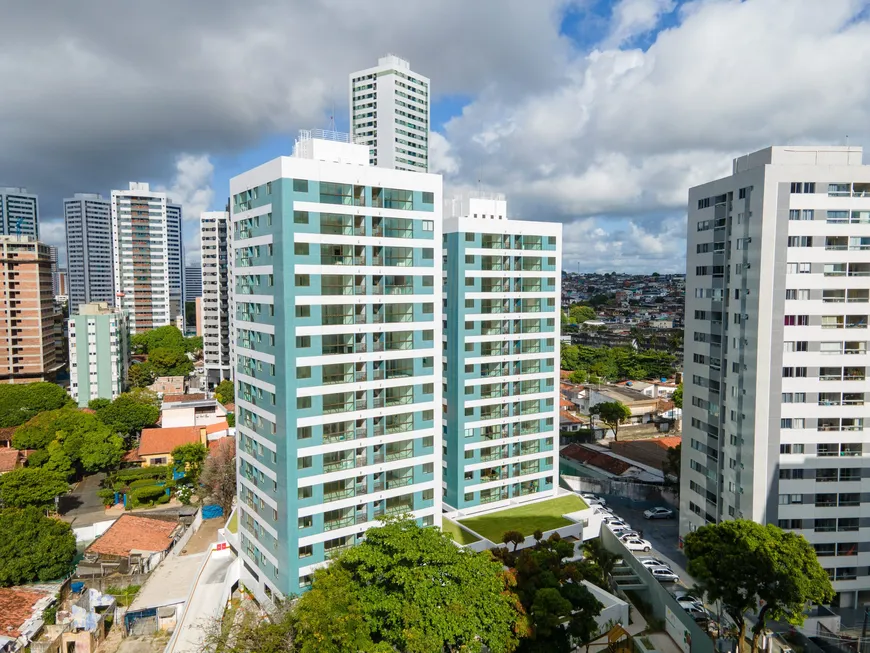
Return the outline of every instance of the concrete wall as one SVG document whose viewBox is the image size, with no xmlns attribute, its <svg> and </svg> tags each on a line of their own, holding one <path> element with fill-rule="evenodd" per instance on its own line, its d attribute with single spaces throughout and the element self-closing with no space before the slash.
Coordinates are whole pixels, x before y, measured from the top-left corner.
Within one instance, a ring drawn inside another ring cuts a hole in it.
<svg viewBox="0 0 870 653">
<path fill-rule="evenodd" d="M 108 520 L 99 522 L 90 525 L 72 528 L 77 543 L 88 543 L 92 542 L 106 531 L 117 519 Z"/>
<path fill-rule="evenodd" d="M 197 512 L 191 525 L 186 529 L 179 540 L 174 545 L 171 551 L 171 555 L 177 556 L 181 553 L 188 542 L 201 525 L 203 520 L 201 507 Z"/>
</svg>

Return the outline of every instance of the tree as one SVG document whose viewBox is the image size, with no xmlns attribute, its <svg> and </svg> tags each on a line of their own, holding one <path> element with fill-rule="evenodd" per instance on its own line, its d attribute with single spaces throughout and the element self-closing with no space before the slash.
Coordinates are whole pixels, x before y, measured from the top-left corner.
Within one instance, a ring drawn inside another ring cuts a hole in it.
<svg viewBox="0 0 870 653">
<path fill-rule="evenodd" d="M 155 349 L 162 348 L 167 348 L 185 351 L 185 339 L 181 331 L 176 327 L 172 325 L 168 325 L 147 331 L 143 333 L 134 335 L 131 339 L 131 348 L 137 353 L 151 354 Z"/>
<path fill-rule="evenodd" d="M 96 398 L 88 401 L 88 408 L 95 411 L 98 411 L 110 405 L 111 405 L 112 401 L 108 399 L 104 398 Z"/>
<path fill-rule="evenodd" d="M 590 409 L 590 413 L 597 415 L 604 424 L 613 431 L 615 440 L 618 441 L 618 432 L 620 423 L 623 422 L 631 417 L 631 411 L 624 403 L 617 401 L 611 402 L 604 402 L 597 404 Z"/>
<path fill-rule="evenodd" d="M 219 443 L 216 449 L 205 459 L 199 481 L 204 488 L 204 496 L 220 505 L 225 516 L 229 515 L 232 508 L 233 499 L 236 495 L 236 473 L 235 444 L 232 438 L 224 438 Z"/>
<path fill-rule="evenodd" d="M 0 532 L 8 535 L 0 539 L 0 586 L 10 586 L 35 581 L 49 581 L 61 578 L 69 571 L 76 553 L 75 539 L 70 525 L 59 520 L 46 517 L 36 507 L 0 509 Z"/>
<path fill-rule="evenodd" d="M 430 653 L 434 651 L 464 651 L 476 653 L 487 647 L 494 653 L 507 653 L 516 649 L 518 641 L 514 630 L 520 620 L 520 609 L 509 589 L 510 578 L 489 552 L 478 553 L 456 547 L 448 536 L 433 528 L 421 528 L 411 520 L 395 520 L 368 530 L 364 541 L 336 558 L 330 566 L 316 571 L 312 588 L 298 600 L 296 644 L 304 651 L 402 651 L 406 653 Z M 330 610 L 329 615 L 348 615 L 345 621 L 318 616 L 321 608 Z M 344 648 L 342 642 L 350 643 L 350 648 Z"/>
<path fill-rule="evenodd" d="M 673 395 L 672 399 L 676 407 L 682 409 L 683 403 L 683 383 L 681 382 L 678 386 Z"/>
<path fill-rule="evenodd" d="M 509 530 L 504 533 L 501 541 L 505 544 L 513 544 L 513 551 L 516 552 L 518 546 L 524 543 L 525 537 L 521 532 L 513 530 Z"/>
<path fill-rule="evenodd" d="M 96 409 L 97 418 L 116 432 L 126 435 L 131 435 L 140 431 L 144 428 L 155 424 L 159 418 L 160 413 L 158 400 L 156 394 L 144 389 L 138 388 L 133 391 L 121 394 L 113 401 Z"/>
<path fill-rule="evenodd" d="M 261 610 L 243 606 L 235 615 L 229 628 L 219 617 L 204 624 L 199 653 L 289 653 L 297 650 L 293 643 L 293 619 L 292 604 L 286 603 L 267 611 L 268 618 L 264 618 Z"/>
<path fill-rule="evenodd" d="M 666 453 L 666 458 L 662 465 L 664 474 L 667 476 L 669 475 L 675 477 L 675 486 L 678 492 L 679 491 L 681 466 L 681 444 L 678 444 L 674 447 L 669 447 Z"/>
<path fill-rule="evenodd" d="M 165 376 L 185 376 L 193 371 L 194 367 L 192 362 L 182 348 L 160 347 L 149 351 L 148 358 L 148 363 L 153 367 L 154 371 L 158 377 Z"/>
<path fill-rule="evenodd" d="M 721 600 L 726 612 L 739 629 L 738 644 L 740 653 L 745 653 L 746 614 L 758 610 L 753 630 L 752 653 L 756 653 L 760 636 L 769 620 L 784 620 L 796 626 L 803 624 L 808 603 L 826 604 L 833 598 L 834 592 L 827 574 L 819 564 L 813 547 L 801 536 L 772 525 L 764 526 L 748 520 L 730 520 L 718 524 L 704 526 L 686 535 L 685 546 L 689 573 L 701 583 L 711 601 Z"/>
<path fill-rule="evenodd" d="M 220 403 L 225 404 L 234 403 L 234 385 L 232 381 L 228 380 L 223 380 L 215 387 L 214 392 L 215 397 Z"/>
<path fill-rule="evenodd" d="M 173 465 L 176 469 L 184 469 L 187 476 L 191 479 L 191 483 L 195 486 L 198 482 L 203 463 L 208 455 L 208 448 L 203 443 L 190 443 L 175 447 L 171 453 Z"/>
<path fill-rule="evenodd" d="M 226 419 L 229 427 L 235 427 L 236 423 L 235 422 L 235 414 L 229 411 L 226 415 Z"/>
<path fill-rule="evenodd" d="M 128 382 L 134 388 L 144 388 L 153 384 L 157 377 L 154 367 L 148 362 L 132 363 L 128 371 Z"/>
<path fill-rule="evenodd" d="M 197 358 L 201 357 L 201 353 L 203 348 L 203 336 L 194 336 L 196 337 L 184 338 L 184 348 L 185 352 L 191 353 L 197 356 Z"/>
<path fill-rule="evenodd" d="M 43 382 L 28 384 L 0 384 L 0 427 L 11 427 L 23 424 L 41 412 L 55 410 L 71 403 L 71 399 L 63 388 L 52 383 Z"/>
<path fill-rule="evenodd" d="M 585 557 L 593 568 L 592 577 L 588 578 L 594 584 L 599 586 L 605 588 L 610 586 L 610 577 L 619 559 L 618 555 L 613 553 L 606 549 L 602 543 L 600 538 L 593 538 L 584 543 L 584 553 Z"/>
<path fill-rule="evenodd" d="M 20 508 L 32 506 L 44 509 L 53 505 L 55 498 L 67 492 L 69 487 L 64 474 L 37 467 L 24 467 L 9 472 L 0 476 L 0 501 L 5 508 Z"/>
<path fill-rule="evenodd" d="M 572 322 L 579 324 L 595 319 L 596 315 L 594 309 L 589 306 L 578 304 L 571 306 L 569 314 Z"/>
</svg>

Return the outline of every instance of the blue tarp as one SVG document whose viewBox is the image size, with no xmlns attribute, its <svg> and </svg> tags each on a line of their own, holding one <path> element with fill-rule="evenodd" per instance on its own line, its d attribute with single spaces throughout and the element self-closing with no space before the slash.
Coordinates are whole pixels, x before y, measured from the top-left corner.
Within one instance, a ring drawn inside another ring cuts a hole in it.
<svg viewBox="0 0 870 653">
<path fill-rule="evenodd" d="M 202 513 L 203 519 L 210 519 L 219 517 L 223 516 L 223 509 L 218 505 L 209 505 L 207 506 L 203 506 Z"/>
</svg>

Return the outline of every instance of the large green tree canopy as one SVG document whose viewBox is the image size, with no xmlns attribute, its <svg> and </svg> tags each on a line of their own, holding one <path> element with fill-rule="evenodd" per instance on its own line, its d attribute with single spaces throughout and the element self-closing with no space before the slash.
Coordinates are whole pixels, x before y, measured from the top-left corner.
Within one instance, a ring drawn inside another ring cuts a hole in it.
<svg viewBox="0 0 870 653">
<path fill-rule="evenodd" d="M 181 331 L 173 325 L 169 325 L 149 330 L 132 336 L 131 341 L 131 346 L 135 352 L 149 354 L 154 350 L 160 348 L 167 348 L 185 351 L 185 339 Z"/>
<path fill-rule="evenodd" d="M 53 504 L 55 498 L 69 491 L 69 486 L 63 473 L 40 468 L 25 467 L 16 469 L 0 476 L 0 501 L 3 507 L 21 507 L 32 506 L 45 508 Z"/>
<path fill-rule="evenodd" d="M 5 534 L 0 539 L 0 586 L 10 586 L 35 581 L 48 581 L 60 579 L 69 572 L 76 553 L 75 538 L 70 525 L 57 519 L 45 517 L 38 508 L 12 508 L 0 510 L 0 533 Z"/>
<path fill-rule="evenodd" d="M 804 611 L 810 603 L 822 604 L 830 601 L 835 595 L 828 575 L 818 562 L 814 549 L 804 537 L 771 525 L 763 525 L 747 520 L 732 520 L 713 525 L 708 525 L 688 534 L 685 539 L 685 552 L 689 562 L 688 571 L 700 583 L 711 601 L 721 600 L 727 613 L 739 629 L 738 645 L 742 653 L 745 649 L 746 613 L 757 613 L 753 628 L 752 651 L 757 651 L 759 638 L 768 620 L 787 621 L 794 625 L 802 624 L 805 617 Z"/>
<path fill-rule="evenodd" d="M 668 377 L 674 373 L 676 359 L 674 355 L 668 352 L 651 350 L 637 351 L 629 347 L 604 347 L 598 348 L 580 345 L 572 345 L 562 344 L 561 349 L 561 369 L 578 373 L 578 376 L 606 378 L 610 380 L 645 379 Z"/>
<path fill-rule="evenodd" d="M 26 422 L 39 413 L 45 411 L 55 410 L 71 403 L 71 399 L 63 388 L 53 383 L 41 382 L 29 384 L 0 384 L 0 427 L 17 426 Z"/>
<path fill-rule="evenodd" d="M 155 393 L 143 389 L 134 389 L 134 390 L 120 395 L 114 400 L 95 408 L 98 419 L 115 431 L 127 435 L 131 435 L 156 423 L 160 416 L 159 402 Z"/>
<path fill-rule="evenodd" d="M 160 347 L 149 351 L 148 358 L 148 362 L 152 367 L 157 376 L 185 376 L 193 371 L 194 367 L 193 363 L 182 348 Z"/>
<path fill-rule="evenodd" d="M 367 531 L 365 541 L 347 551 L 326 568 L 317 571 L 312 588 L 299 601 L 296 640 L 302 651 L 321 652 L 396 650 L 408 653 L 431 653 L 435 651 L 457 651 L 480 652 L 485 644 L 493 653 L 515 651 L 518 641 L 515 629 L 520 618 L 519 607 L 508 587 L 508 579 L 501 564 L 488 552 L 477 553 L 457 548 L 447 536 L 433 528 L 421 528 L 411 521 L 394 521 Z"/>
</svg>

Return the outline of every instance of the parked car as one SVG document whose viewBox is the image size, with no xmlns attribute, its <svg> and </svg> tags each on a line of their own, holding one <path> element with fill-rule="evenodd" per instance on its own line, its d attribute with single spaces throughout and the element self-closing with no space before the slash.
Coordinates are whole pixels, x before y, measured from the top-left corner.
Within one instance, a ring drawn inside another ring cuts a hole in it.
<svg viewBox="0 0 870 653">
<path fill-rule="evenodd" d="M 592 493 L 584 492 L 580 492 L 579 495 L 589 506 L 598 505 L 602 506 L 606 505 L 606 500 Z"/>
<path fill-rule="evenodd" d="M 643 551 L 647 552 L 651 550 L 651 543 L 646 540 L 638 538 L 630 538 L 623 541 L 624 545 L 631 551 Z"/>
<path fill-rule="evenodd" d="M 606 506 L 598 505 L 594 507 L 593 514 L 598 515 L 602 515 L 606 517 L 613 517 L 614 515 L 611 509 L 604 507 Z"/>
<path fill-rule="evenodd" d="M 650 558 L 644 558 L 640 559 L 641 564 L 646 567 L 650 568 L 662 567 L 670 570 L 670 566 L 666 563 L 656 558 Z"/>
<path fill-rule="evenodd" d="M 702 598 L 690 592 L 686 591 L 679 591 L 674 594 L 675 599 L 679 602 L 684 601 L 689 601 L 703 604 Z"/>
<path fill-rule="evenodd" d="M 656 568 L 650 569 L 650 573 L 660 582 L 679 582 L 679 576 L 672 571 L 665 568 L 660 567 Z"/>
<path fill-rule="evenodd" d="M 644 511 L 644 517 L 649 520 L 654 519 L 669 519 L 674 517 L 674 511 L 667 508 L 661 507 L 656 507 Z"/>
<path fill-rule="evenodd" d="M 678 603 L 683 609 L 687 611 L 696 610 L 705 610 L 703 603 L 697 600 L 678 599 Z"/>
<path fill-rule="evenodd" d="M 616 534 L 617 530 L 626 531 L 631 529 L 630 525 L 620 520 L 619 520 L 606 523 L 607 527 Z"/>
<path fill-rule="evenodd" d="M 610 516 L 606 516 L 603 520 L 605 524 L 615 523 L 616 522 L 620 522 L 624 523 L 621 518 L 615 515 L 611 514 Z"/>
<path fill-rule="evenodd" d="M 638 538 L 642 539 L 641 534 L 634 530 L 621 531 L 618 536 L 620 540 L 624 541 L 630 538 Z"/>
</svg>

